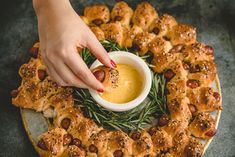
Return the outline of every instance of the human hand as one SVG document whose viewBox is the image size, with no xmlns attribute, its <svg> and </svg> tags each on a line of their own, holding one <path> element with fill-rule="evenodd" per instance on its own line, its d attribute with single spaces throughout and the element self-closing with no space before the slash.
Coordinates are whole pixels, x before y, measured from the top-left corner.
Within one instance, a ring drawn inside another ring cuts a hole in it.
<svg viewBox="0 0 235 157">
<path fill-rule="evenodd" d="M 41 49 L 42 58 L 47 68 L 47 71 L 51 78 L 56 81 L 59 85 L 64 86 L 74 86 L 82 88 L 92 88 L 100 92 L 104 92 L 104 87 L 95 77 L 83 61 L 77 51 L 77 48 L 82 48 L 86 47 L 99 59 L 101 63 L 108 67 L 115 68 L 116 64 L 110 59 L 102 45 L 101 45 L 92 32 L 81 19 L 73 9 L 70 4 L 68 0 L 61 0 L 59 4 L 56 0 L 34 0 L 34 6 L 38 19 L 38 26 Z"/>
</svg>

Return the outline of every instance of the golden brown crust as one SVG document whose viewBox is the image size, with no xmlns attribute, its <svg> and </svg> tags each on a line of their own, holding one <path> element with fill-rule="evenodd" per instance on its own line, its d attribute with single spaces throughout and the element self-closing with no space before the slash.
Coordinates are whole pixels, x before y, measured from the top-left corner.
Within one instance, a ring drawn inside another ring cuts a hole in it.
<svg viewBox="0 0 235 157">
<path fill-rule="evenodd" d="M 108 143 L 111 133 L 109 131 L 105 130 L 102 130 L 100 131 L 95 134 L 93 134 L 89 140 L 89 144 L 92 145 L 93 145 L 98 149 L 98 153 L 97 154 L 102 156 L 103 155 L 104 155 L 108 148 Z"/>
<path fill-rule="evenodd" d="M 133 14 L 133 12 L 132 8 L 130 8 L 126 2 L 122 1 L 121 1 L 117 3 L 116 3 L 113 8 L 111 12 L 111 17 L 112 21 L 119 21 L 122 25 L 127 26 L 129 27 L 130 21 Z"/>
<path fill-rule="evenodd" d="M 66 108 L 72 107 L 74 106 L 74 102 L 73 98 L 71 94 L 71 92 L 69 89 L 61 92 L 50 97 L 46 103 L 44 105 L 48 107 L 43 110 L 43 115 L 48 118 L 55 118 L 60 112 L 60 111 L 65 109 Z"/>
<path fill-rule="evenodd" d="M 196 28 L 192 27 L 194 26 L 183 24 L 179 24 L 172 27 L 172 28 L 167 34 L 167 36 L 170 40 L 173 45 L 181 44 L 185 44 L 188 45 L 196 42 Z"/>
<path fill-rule="evenodd" d="M 192 116 L 188 106 L 189 102 L 188 98 L 186 97 L 182 98 L 177 98 L 173 99 L 170 101 L 168 101 L 168 108 L 170 112 L 171 118 L 172 119 L 182 120 L 186 120 L 188 121 L 190 120 Z"/>
<path fill-rule="evenodd" d="M 116 22 L 114 23 L 110 23 L 101 25 L 101 28 L 104 32 L 105 38 L 112 41 L 117 43 L 121 46 L 123 45 L 124 37 L 124 28 L 122 26 L 120 22 Z"/>
<path fill-rule="evenodd" d="M 113 153 L 115 153 L 115 151 L 121 151 L 124 156 L 127 156 L 132 154 L 132 146 L 133 140 L 125 133 L 121 131 L 114 131 L 112 132 L 111 133 L 110 138 L 109 138 L 107 146 L 107 150 Z"/>
<path fill-rule="evenodd" d="M 96 78 L 98 80 L 102 83 L 107 91 L 111 89 L 112 88 L 116 88 L 118 86 L 119 74 L 118 70 L 114 69 L 101 65 L 102 66 L 99 66 L 94 69 L 92 69 L 92 72 L 93 74 Z"/>
<path fill-rule="evenodd" d="M 133 46 L 133 41 L 136 35 L 143 32 L 142 28 L 138 26 L 134 25 L 132 28 L 128 29 L 126 29 L 125 35 L 125 39 L 123 45 L 124 47 L 129 48 Z"/>
<path fill-rule="evenodd" d="M 206 87 L 212 83 L 215 79 L 216 78 L 217 70 L 215 63 L 212 61 L 197 61 L 192 64 L 191 65 L 191 66 L 193 70 L 189 71 L 188 78 L 190 80 L 197 80 L 199 82 L 199 86 L 202 87 Z M 190 87 L 193 88 L 195 87 Z"/>
<path fill-rule="evenodd" d="M 82 147 L 78 147 L 74 145 L 72 145 L 68 146 L 68 147 L 64 152 L 61 157 L 85 157 L 86 156 L 86 152 Z"/>
<path fill-rule="evenodd" d="M 203 153 L 203 146 L 200 141 L 194 138 L 190 138 L 188 145 L 185 147 L 184 155 L 182 156 L 191 157 L 201 157 Z"/>
<path fill-rule="evenodd" d="M 171 43 L 170 42 L 165 40 L 161 37 L 157 37 L 155 38 L 150 42 L 149 46 L 149 50 L 155 55 L 165 52 L 169 52 L 169 51 L 172 47 Z"/>
<path fill-rule="evenodd" d="M 107 23 L 110 19 L 110 12 L 107 6 L 106 5 L 99 4 L 95 5 L 86 7 L 84 11 L 84 15 L 87 19 L 90 25 L 94 25 L 99 26 L 102 24 Z"/>
<path fill-rule="evenodd" d="M 147 2 L 140 2 L 142 3 L 138 4 L 136 10 L 135 10 L 132 18 L 132 22 L 133 24 L 138 26 L 142 28 L 144 31 L 148 30 L 148 29 L 153 21 L 157 18 L 158 18 L 158 16 L 156 10 Z"/>
<path fill-rule="evenodd" d="M 55 118 L 53 122 L 56 127 L 60 127 L 68 131 L 69 133 L 73 131 L 82 120 L 83 122 L 84 117 L 79 108 L 72 106 L 71 107 L 65 106 L 65 108 L 62 108 L 58 110 Z"/>
<path fill-rule="evenodd" d="M 176 134 L 184 130 L 188 127 L 188 120 L 178 120 L 172 119 L 168 122 L 169 123 L 162 128 L 170 135 L 168 136 L 170 136 L 174 137 Z"/>
<path fill-rule="evenodd" d="M 88 146 L 89 144 L 89 140 L 92 135 L 96 133 L 100 130 L 102 129 L 100 128 L 99 128 L 97 124 L 92 120 L 87 118 L 85 118 L 81 120 L 79 124 L 75 125 L 77 126 L 75 127 L 68 132 L 74 136 L 74 137 L 79 139 L 80 140 L 81 140 L 83 145 Z"/>
<path fill-rule="evenodd" d="M 39 52 L 40 52 L 40 44 L 41 43 L 37 42 L 30 48 L 29 52 L 31 57 L 34 58 L 40 58 L 41 56 Z"/>
<path fill-rule="evenodd" d="M 30 94 L 31 94 L 30 90 L 31 92 L 35 87 L 36 86 L 34 82 L 27 82 L 29 83 L 25 83 L 25 87 L 21 86 L 17 89 L 17 96 L 14 98 L 12 98 L 12 104 L 18 107 L 33 109 L 40 112 L 41 111 L 43 110 L 43 104 L 42 102 L 38 103 L 34 103 L 33 99 L 32 99 Z"/>
<path fill-rule="evenodd" d="M 101 41 L 105 39 L 105 35 L 101 28 L 100 28 L 96 26 L 94 26 L 90 27 L 90 28 L 95 35 L 99 41 Z"/>
<path fill-rule="evenodd" d="M 179 98 L 184 98 L 186 95 L 186 89 L 187 91 L 186 85 L 187 75 L 187 71 L 184 70 L 182 62 L 180 60 L 176 60 L 169 64 L 169 66 L 167 66 L 163 72 L 164 75 L 167 81 L 168 81 L 167 86 L 167 98 L 168 102 L 172 100 L 172 99 Z M 176 57 L 178 57 L 177 55 Z"/>
<path fill-rule="evenodd" d="M 187 94 L 187 95 L 189 98 L 191 103 L 196 106 L 197 110 L 201 112 L 211 111 L 218 110 L 222 110 L 221 101 L 221 99 L 219 93 L 212 88 L 210 87 L 201 87 L 203 88 L 189 90 Z"/>
<path fill-rule="evenodd" d="M 177 45 L 173 47 L 168 51 L 159 51 L 158 53 L 157 49 L 152 47 L 150 50 L 154 55 L 152 62 L 153 65 L 156 65 L 153 68 L 154 71 L 158 73 L 162 73 L 168 66 L 173 65 L 170 63 L 174 62 L 178 62 L 177 63 L 180 64 L 182 63 L 178 63 L 180 58 L 181 58 L 181 51 L 183 47 L 183 45 Z M 170 47 L 171 46 L 167 46 L 169 50 Z M 169 44 L 170 43 L 166 44 L 169 45 Z M 175 64 L 177 64 L 176 63 L 172 63 Z"/>
<path fill-rule="evenodd" d="M 160 18 L 155 19 L 153 23 L 150 25 L 149 32 L 151 32 L 155 34 L 160 37 L 163 36 L 165 36 L 168 32 L 173 26 L 177 25 L 177 23 L 174 17 L 170 15 L 166 14 L 163 15 L 159 17 Z"/>
<path fill-rule="evenodd" d="M 184 98 L 186 95 L 187 86 L 186 85 L 186 79 L 179 79 L 177 80 L 171 81 L 167 83 L 167 98 L 169 101 L 175 98 Z"/>
<path fill-rule="evenodd" d="M 189 136 L 187 132 L 187 131 L 184 130 L 180 132 L 175 135 L 173 139 L 173 145 L 174 145 L 172 148 L 171 147 L 169 151 L 172 156 L 179 157 L 183 156 L 184 150 L 189 141 Z"/>
<path fill-rule="evenodd" d="M 198 113 L 195 117 L 193 121 L 191 122 L 189 126 L 189 130 L 193 136 L 200 138 L 207 139 L 208 139 L 215 135 L 216 133 L 215 121 L 211 115 L 211 114 L 204 112 L 200 113 Z"/>
<path fill-rule="evenodd" d="M 212 47 L 204 44 L 203 43 L 195 42 L 197 43 L 190 44 L 184 47 L 183 52 L 182 51 L 184 58 L 184 60 L 188 61 L 188 62 L 203 61 L 213 60 L 214 58 L 213 53 L 214 55 L 214 51 Z"/>
<path fill-rule="evenodd" d="M 65 148 L 63 144 L 64 138 L 63 138 L 65 134 L 67 134 L 65 130 L 64 129 L 56 128 L 54 129 L 49 131 L 39 136 L 38 144 L 37 144 L 40 149 L 39 154 L 44 157 L 49 156 L 57 157 L 61 156 L 64 151 Z"/>
<path fill-rule="evenodd" d="M 50 97 L 57 94 L 61 93 L 63 90 L 63 88 L 57 86 L 57 84 L 48 78 L 45 78 L 42 82 L 36 83 L 32 80 L 22 81 L 22 85 L 20 86 L 18 90 L 19 92 L 17 96 L 18 97 L 13 98 L 12 103 L 17 106 L 23 107 L 24 108 L 33 109 L 40 112 L 41 111 L 43 111 L 49 107 L 47 102 L 48 102 Z"/>
<path fill-rule="evenodd" d="M 152 139 L 154 148 L 154 152 L 166 151 L 171 147 L 172 147 L 173 143 L 172 145 L 172 136 L 168 134 L 165 130 L 158 128 L 154 134 L 152 135 Z"/>
<path fill-rule="evenodd" d="M 35 82 L 39 82 L 41 81 L 39 77 L 39 73 L 40 71 L 41 70 L 45 71 L 46 68 L 45 67 L 42 63 L 41 60 L 37 59 L 30 59 L 29 63 L 24 64 L 20 67 L 19 74 L 25 81 L 28 80 L 34 80 Z"/>
<path fill-rule="evenodd" d="M 149 44 L 155 37 L 155 35 L 151 33 L 146 32 L 142 32 L 142 33 L 137 34 L 134 39 L 133 41 L 133 45 L 138 51 L 140 56 L 141 54 L 141 56 L 144 55 L 149 49 Z"/>
<path fill-rule="evenodd" d="M 153 143 L 151 137 L 146 131 L 142 131 L 139 136 L 140 137 L 136 136 L 133 137 L 136 137 L 132 139 L 134 139 L 133 148 L 132 147 L 133 151 L 133 155 L 137 157 L 141 157 L 147 155 L 145 156 L 153 154 Z"/>
</svg>

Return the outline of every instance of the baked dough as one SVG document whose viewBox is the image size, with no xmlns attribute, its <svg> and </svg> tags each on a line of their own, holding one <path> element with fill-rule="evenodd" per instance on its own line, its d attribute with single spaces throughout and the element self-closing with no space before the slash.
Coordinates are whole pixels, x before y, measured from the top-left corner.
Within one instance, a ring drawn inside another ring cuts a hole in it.
<svg viewBox="0 0 235 157">
<path fill-rule="evenodd" d="M 39 152 L 41 156 L 42 156 L 58 157 L 62 155 L 65 149 L 68 144 L 67 142 L 66 144 L 66 138 L 67 134 L 66 131 L 60 128 L 56 128 L 52 130 L 51 130 L 46 133 L 43 134 L 39 136 L 38 144 L 37 145 L 39 148 Z M 49 152 L 51 153 L 48 153 Z"/>
<path fill-rule="evenodd" d="M 101 28 L 100 28 L 96 26 L 91 26 L 90 28 L 95 35 L 99 41 L 101 41 L 105 39 L 105 35 Z"/>
<path fill-rule="evenodd" d="M 158 36 L 161 37 L 165 36 L 168 32 L 168 31 L 172 29 L 173 26 L 177 25 L 177 22 L 173 16 L 166 14 L 163 15 L 153 21 L 154 22 L 150 25 L 149 32 L 152 32 Z"/>
<path fill-rule="evenodd" d="M 111 18 L 113 22 L 118 21 L 123 25 L 129 27 L 132 15 L 133 15 L 133 11 L 132 8 L 130 8 L 126 2 L 122 1 L 118 2 L 114 5 L 114 6 L 111 12 Z"/>
<path fill-rule="evenodd" d="M 193 26 L 185 24 L 179 24 L 174 26 L 169 30 L 169 31 L 166 36 L 170 40 L 173 45 L 184 44 L 188 45 L 189 44 L 195 43 L 196 41 L 196 28 L 193 27 Z"/>
<path fill-rule="evenodd" d="M 110 19 L 110 12 L 107 6 L 106 5 L 98 4 L 97 5 L 89 6 L 85 8 L 84 13 L 85 19 L 86 17 L 89 25 L 93 25 L 100 26 L 102 24 L 107 23 Z"/>
<path fill-rule="evenodd" d="M 195 117 L 193 121 L 190 123 L 189 127 L 189 131 L 196 137 L 202 138 L 204 139 L 208 139 L 214 136 L 216 132 L 215 123 L 214 119 L 212 117 L 209 113 L 203 112 L 202 113 L 198 113 Z"/>
<path fill-rule="evenodd" d="M 125 36 L 123 46 L 127 48 L 129 48 L 133 46 L 133 40 L 134 40 L 136 35 L 143 32 L 142 28 L 138 26 L 135 25 L 133 26 L 129 29 L 126 29 L 125 34 Z"/>
<path fill-rule="evenodd" d="M 71 157 L 69 156 L 76 157 L 85 157 L 86 156 L 86 152 L 84 148 L 75 146 L 76 145 L 70 145 L 66 150 L 65 148 L 64 154 L 63 152 L 62 157 Z"/>
<path fill-rule="evenodd" d="M 142 3 L 138 4 L 136 10 L 135 10 L 133 15 L 132 20 L 133 25 L 136 25 L 140 27 L 145 31 L 147 31 L 149 28 L 152 22 L 157 18 L 158 18 L 158 15 L 155 9 L 147 2 L 140 2 Z"/>
<path fill-rule="evenodd" d="M 110 23 L 101 25 L 101 28 L 104 32 L 105 37 L 108 41 L 109 40 L 113 41 L 117 43 L 121 46 L 123 46 L 124 36 L 124 29 L 120 22 L 116 22 L 114 23 Z"/>
<path fill-rule="evenodd" d="M 190 101 L 194 106 L 195 104 L 196 109 L 201 112 L 204 112 L 218 110 L 222 110 L 220 94 L 212 88 L 210 87 L 201 87 L 203 88 L 196 89 L 192 89 L 187 92 L 187 95 Z"/>
<path fill-rule="evenodd" d="M 220 94 L 209 86 L 215 79 L 217 73 L 216 66 L 214 62 L 214 53 L 213 48 L 196 40 L 196 29 L 190 25 L 178 23 L 173 16 L 164 13 L 160 18 L 154 8 L 147 2 L 141 2 L 134 11 L 124 2 L 118 2 L 113 8 L 110 14 L 107 6 L 99 4 L 86 7 L 82 19 L 91 29 L 96 36 L 101 41 L 106 39 L 118 43 L 121 47 L 130 48 L 134 48 L 138 51 L 139 55 L 152 54 L 153 58 L 152 63 L 154 72 L 161 73 L 165 76 L 167 82 L 166 87 L 167 104 L 170 114 L 165 114 L 160 117 L 158 124 L 144 130 L 137 131 L 133 130 L 129 135 L 119 130 L 113 131 L 109 131 L 95 123 L 92 119 L 86 118 L 82 111 L 74 104 L 72 88 L 58 86 L 46 73 L 46 69 L 40 55 L 40 44 L 36 43 L 30 50 L 31 58 L 29 62 L 22 65 L 19 71 L 22 81 L 19 88 L 11 92 L 12 97 L 12 103 L 16 106 L 24 108 L 32 109 L 38 112 L 42 112 L 46 118 L 53 118 L 53 123 L 47 132 L 39 136 L 37 149 L 40 155 L 44 157 L 66 157 L 70 156 L 83 157 L 87 156 L 94 157 L 127 157 L 131 156 L 138 157 L 201 157 L 203 153 L 203 146 L 198 139 L 209 139 L 215 135 L 216 131 L 216 126 L 215 121 L 209 112 L 216 110 L 222 110 Z"/>
<path fill-rule="evenodd" d="M 149 44 L 155 37 L 155 35 L 151 33 L 146 32 L 142 32 L 142 33 L 137 34 L 134 39 L 133 44 L 133 45 L 137 50 L 138 51 L 140 56 L 142 56 L 146 54 L 149 48 Z"/>
<path fill-rule="evenodd" d="M 141 157 L 147 155 L 155 155 L 155 153 L 153 151 L 153 142 L 149 133 L 145 131 L 141 131 L 143 132 L 136 132 L 131 135 L 131 136 L 134 141 L 132 149 L 133 153 L 133 155 L 137 157 Z"/>
</svg>

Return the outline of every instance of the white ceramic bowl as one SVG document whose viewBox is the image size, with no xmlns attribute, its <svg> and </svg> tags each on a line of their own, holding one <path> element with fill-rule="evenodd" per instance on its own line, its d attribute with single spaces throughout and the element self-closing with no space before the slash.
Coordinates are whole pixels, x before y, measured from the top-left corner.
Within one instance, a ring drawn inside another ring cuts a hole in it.
<svg viewBox="0 0 235 157">
<path fill-rule="evenodd" d="M 137 106 L 142 102 L 144 101 L 144 100 L 147 96 L 151 88 L 152 78 L 151 72 L 147 64 L 139 57 L 131 53 L 123 51 L 114 51 L 109 53 L 108 53 L 111 59 L 115 61 L 115 63 L 120 64 L 125 64 L 129 65 L 133 67 L 139 72 L 142 77 L 143 75 L 143 84 L 142 91 L 139 95 L 138 97 L 133 100 L 126 103 L 120 104 L 112 103 L 103 99 L 98 92 L 92 89 L 89 89 L 91 95 L 99 105 L 103 106 L 103 107 L 113 111 L 119 111 L 117 112 L 125 111 L 129 110 Z M 100 65 L 103 65 L 97 60 L 92 64 L 90 69 L 93 69 Z"/>
</svg>

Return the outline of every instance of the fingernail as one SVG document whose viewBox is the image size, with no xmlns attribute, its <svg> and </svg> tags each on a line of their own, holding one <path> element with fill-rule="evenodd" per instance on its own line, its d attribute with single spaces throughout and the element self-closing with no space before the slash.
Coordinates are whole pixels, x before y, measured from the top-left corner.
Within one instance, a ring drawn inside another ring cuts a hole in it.
<svg viewBox="0 0 235 157">
<path fill-rule="evenodd" d="M 110 62 L 112 66 L 112 67 L 116 68 L 117 67 L 116 63 L 112 60 Z"/>
<path fill-rule="evenodd" d="M 105 91 L 103 89 L 99 89 L 97 90 L 99 93 L 103 93 Z"/>
</svg>

